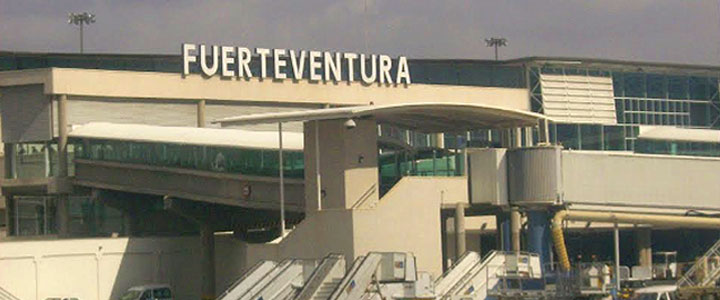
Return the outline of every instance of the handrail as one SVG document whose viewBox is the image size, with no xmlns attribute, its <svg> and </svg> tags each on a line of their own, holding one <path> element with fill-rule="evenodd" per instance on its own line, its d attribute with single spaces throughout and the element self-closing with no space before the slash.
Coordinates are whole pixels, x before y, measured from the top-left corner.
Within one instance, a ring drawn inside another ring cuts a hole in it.
<svg viewBox="0 0 720 300">
<path fill-rule="evenodd" d="M 720 266 L 716 266 L 714 269 L 710 270 L 709 276 L 702 276 L 700 282 L 696 282 L 690 278 L 697 272 L 703 271 L 704 265 L 707 265 L 707 261 L 710 257 L 715 256 L 720 256 L 720 240 L 718 240 L 703 256 L 698 259 L 695 263 L 678 281 L 677 286 L 706 286 L 716 280 L 720 277 Z"/>
<path fill-rule="evenodd" d="M 15 296 L 11 293 L 0 286 L 0 296 L 4 297 L 1 299 L 6 300 L 19 300 L 21 299 Z"/>
<path fill-rule="evenodd" d="M 224 292 L 215 299 L 221 299 L 224 297 L 236 287 L 249 276 L 252 274 L 263 265 L 269 262 L 264 260 L 257 263 L 247 271 L 239 278 L 226 288 Z M 272 267 L 276 267 L 276 265 Z"/>
<path fill-rule="evenodd" d="M 366 190 L 352 206 L 351 209 L 356 209 L 361 207 L 369 199 L 371 195 L 375 193 L 377 185 L 377 182 L 375 182 Z"/>
</svg>

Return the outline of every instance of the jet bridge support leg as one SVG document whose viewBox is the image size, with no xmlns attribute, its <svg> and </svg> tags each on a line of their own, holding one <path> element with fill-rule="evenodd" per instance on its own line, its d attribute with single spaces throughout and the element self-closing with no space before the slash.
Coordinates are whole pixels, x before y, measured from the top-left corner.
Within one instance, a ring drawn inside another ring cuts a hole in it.
<svg viewBox="0 0 720 300">
<path fill-rule="evenodd" d="M 520 252 L 521 248 L 520 234 L 521 228 L 521 215 L 518 207 L 515 206 L 511 207 L 510 218 L 511 237 L 512 251 Z"/>
<path fill-rule="evenodd" d="M 456 259 L 459 259 L 466 251 L 466 243 L 465 220 L 465 208 L 463 203 L 457 203 L 455 209 L 454 224 L 456 245 L 455 249 L 456 251 Z"/>
<path fill-rule="evenodd" d="M 201 250 L 201 263 L 202 281 L 201 285 L 202 299 L 215 299 L 215 248 L 214 231 L 210 225 L 206 224 L 200 224 Z"/>
<path fill-rule="evenodd" d="M 540 255 L 541 265 L 549 262 L 550 243 L 549 234 L 549 216 L 547 210 L 527 210 L 528 224 L 528 252 L 538 253 Z"/>
<path fill-rule="evenodd" d="M 652 247 L 651 236 L 652 230 L 648 227 L 638 227 L 635 232 L 636 237 L 635 237 L 637 253 L 638 257 L 638 265 L 647 268 L 652 268 Z"/>
<path fill-rule="evenodd" d="M 511 241 L 510 224 L 510 220 L 509 213 L 501 211 L 496 214 L 497 242 L 497 249 L 504 251 L 511 251 Z"/>
</svg>

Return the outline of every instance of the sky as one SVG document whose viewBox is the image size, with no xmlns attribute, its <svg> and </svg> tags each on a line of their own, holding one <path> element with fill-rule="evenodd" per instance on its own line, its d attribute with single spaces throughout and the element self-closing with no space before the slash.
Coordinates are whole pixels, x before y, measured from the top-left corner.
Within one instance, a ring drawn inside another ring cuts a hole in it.
<svg viewBox="0 0 720 300">
<path fill-rule="evenodd" d="M 67 13 L 88 11 L 97 15 L 97 22 L 85 28 L 85 53 L 121 53 L 180 54 L 180 44 L 184 42 L 239 46 L 307 50 L 321 50 L 400 55 L 416 58 L 493 59 L 493 50 L 485 45 L 484 38 L 503 37 L 508 40 L 508 46 L 500 49 L 500 59 L 530 56 L 566 56 L 711 65 L 720 65 L 720 0 L 572 0 L 497 0 L 493 1 L 417 0 L 238 0 L 234 1 L 216 0 L 193 1 L 189 0 L 0 0 L 0 50 L 40 52 L 79 52 L 79 31 L 77 26 L 67 24 Z"/>
</svg>

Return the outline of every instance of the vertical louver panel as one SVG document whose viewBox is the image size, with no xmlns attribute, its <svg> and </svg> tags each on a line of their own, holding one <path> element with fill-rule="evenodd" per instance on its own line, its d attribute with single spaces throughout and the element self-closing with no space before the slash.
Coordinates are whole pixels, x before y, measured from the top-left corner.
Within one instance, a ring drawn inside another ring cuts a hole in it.
<svg viewBox="0 0 720 300">
<path fill-rule="evenodd" d="M 546 115 L 560 122 L 596 123 L 603 124 L 617 124 L 616 116 L 612 81 L 612 77 L 570 75 L 540 74 L 544 111 Z"/>
</svg>

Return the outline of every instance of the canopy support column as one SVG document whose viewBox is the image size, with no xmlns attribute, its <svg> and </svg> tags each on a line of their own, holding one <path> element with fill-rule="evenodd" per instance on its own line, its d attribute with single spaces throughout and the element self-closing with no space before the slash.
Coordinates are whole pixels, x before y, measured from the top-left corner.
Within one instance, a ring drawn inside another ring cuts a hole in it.
<svg viewBox="0 0 720 300">
<path fill-rule="evenodd" d="M 279 179 L 280 207 L 280 235 L 283 239 L 285 235 L 285 210 L 284 205 L 285 201 L 284 196 L 284 174 L 283 151 L 283 145 L 282 122 L 279 122 L 278 125 L 279 147 L 278 155 L 279 165 Z"/>
</svg>

